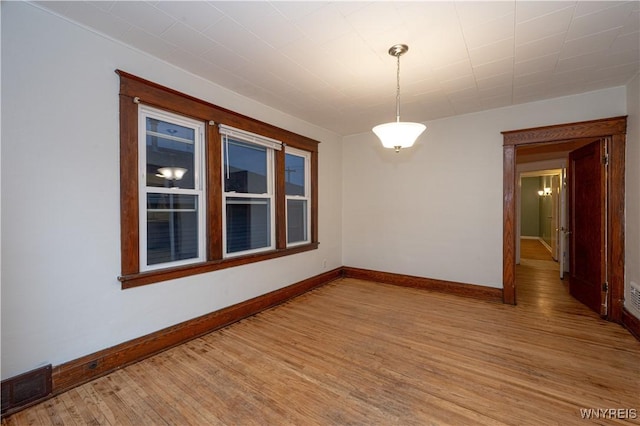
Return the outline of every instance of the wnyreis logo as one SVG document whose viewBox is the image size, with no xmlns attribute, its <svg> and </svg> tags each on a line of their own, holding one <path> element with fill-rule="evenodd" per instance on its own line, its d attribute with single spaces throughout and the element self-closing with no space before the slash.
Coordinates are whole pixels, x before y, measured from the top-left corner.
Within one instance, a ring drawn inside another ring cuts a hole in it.
<svg viewBox="0 0 640 426">
<path fill-rule="evenodd" d="M 638 414 L 636 409 L 620 408 L 584 408 L 580 409 L 581 419 L 638 419 Z"/>
</svg>

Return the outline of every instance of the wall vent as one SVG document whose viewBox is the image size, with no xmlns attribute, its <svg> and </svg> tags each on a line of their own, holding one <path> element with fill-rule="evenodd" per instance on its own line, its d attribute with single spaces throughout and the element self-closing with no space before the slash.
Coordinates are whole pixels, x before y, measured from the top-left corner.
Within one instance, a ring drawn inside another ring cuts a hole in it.
<svg viewBox="0 0 640 426">
<path fill-rule="evenodd" d="M 52 391 L 52 366 L 48 365 L 8 379 L 1 382 L 1 413 L 3 417 L 19 410 L 50 395 Z"/>
<path fill-rule="evenodd" d="M 640 312 L 640 285 L 634 282 L 631 282 L 630 285 L 630 300 L 629 300 L 631 307 L 635 309 L 638 312 Z"/>
</svg>

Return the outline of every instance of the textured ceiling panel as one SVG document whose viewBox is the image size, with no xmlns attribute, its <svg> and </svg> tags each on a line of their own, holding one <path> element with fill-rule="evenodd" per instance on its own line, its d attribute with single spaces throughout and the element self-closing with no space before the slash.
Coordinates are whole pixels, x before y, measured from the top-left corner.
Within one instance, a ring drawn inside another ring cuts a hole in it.
<svg viewBox="0 0 640 426">
<path fill-rule="evenodd" d="M 626 84 L 640 69 L 640 1 L 582 1 L 369 2 L 275 1 L 178 1 L 136 2 L 42 1 L 38 6 L 167 61 L 224 87 L 317 125 L 344 135 L 369 131 L 375 125 L 395 118 L 396 60 L 386 52 L 395 43 L 409 44 L 409 51 L 401 60 L 401 119 L 421 121 Z"/>
</svg>

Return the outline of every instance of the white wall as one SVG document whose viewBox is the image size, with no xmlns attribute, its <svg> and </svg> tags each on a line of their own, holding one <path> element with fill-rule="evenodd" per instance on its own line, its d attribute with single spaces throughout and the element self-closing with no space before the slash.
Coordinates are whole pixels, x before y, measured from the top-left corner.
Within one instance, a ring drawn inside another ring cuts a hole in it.
<svg viewBox="0 0 640 426">
<path fill-rule="evenodd" d="M 501 131 L 624 115 L 626 111 L 626 95 L 624 86 L 605 90 L 427 122 L 427 129 L 413 148 L 396 153 L 383 149 L 374 134 L 369 132 L 345 138 L 343 146 L 343 253 L 344 265 L 494 287 L 502 287 L 502 247 L 503 139 Z"/>
<path fill-rule="evenodd" d="M 625 261 L 626 309 L 640 319 L 640 311 L 634 310 L 628 302 L 630 295 L 630 282 L 634 282 L 640 285 L 640 73 L 627 86 L 628 123 L 627 132 L 626 173 L 625 180 L 626 221 L 625 234 L 626 239 L 625 246 Z"/>
<path fill-rule="evenodd" d="M 341 266 L 341 137 L 242 97 L 142 53 L 98 35 L 24 2 L 2 2 L 2 232 L 2 380 L 45 364 L 59 364 L 242 301 Z M 319 155 L 319 250 L 123 291 L 117 279 L 120 269 L 118 76 L 113 72 L 117 68 L 238 112 L 321 141 Z"/>
</svg>

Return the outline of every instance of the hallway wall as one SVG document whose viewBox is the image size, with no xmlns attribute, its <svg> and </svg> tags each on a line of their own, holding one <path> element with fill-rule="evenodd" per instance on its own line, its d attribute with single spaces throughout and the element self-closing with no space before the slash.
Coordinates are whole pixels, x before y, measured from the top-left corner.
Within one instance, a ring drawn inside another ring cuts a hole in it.
<svg viewBox="0 0 640 426">
<path fill-rule="evenodd" d="M 541 186 L 541 177 L 523 177 L 521 180 L 521 190 L 520 194 L 521 212 L 520 218 L 521 222 L 521 231 L 519 235 L 529 237 L 540 237 L 540 199 L 537 193 Z"/>
</svg>

